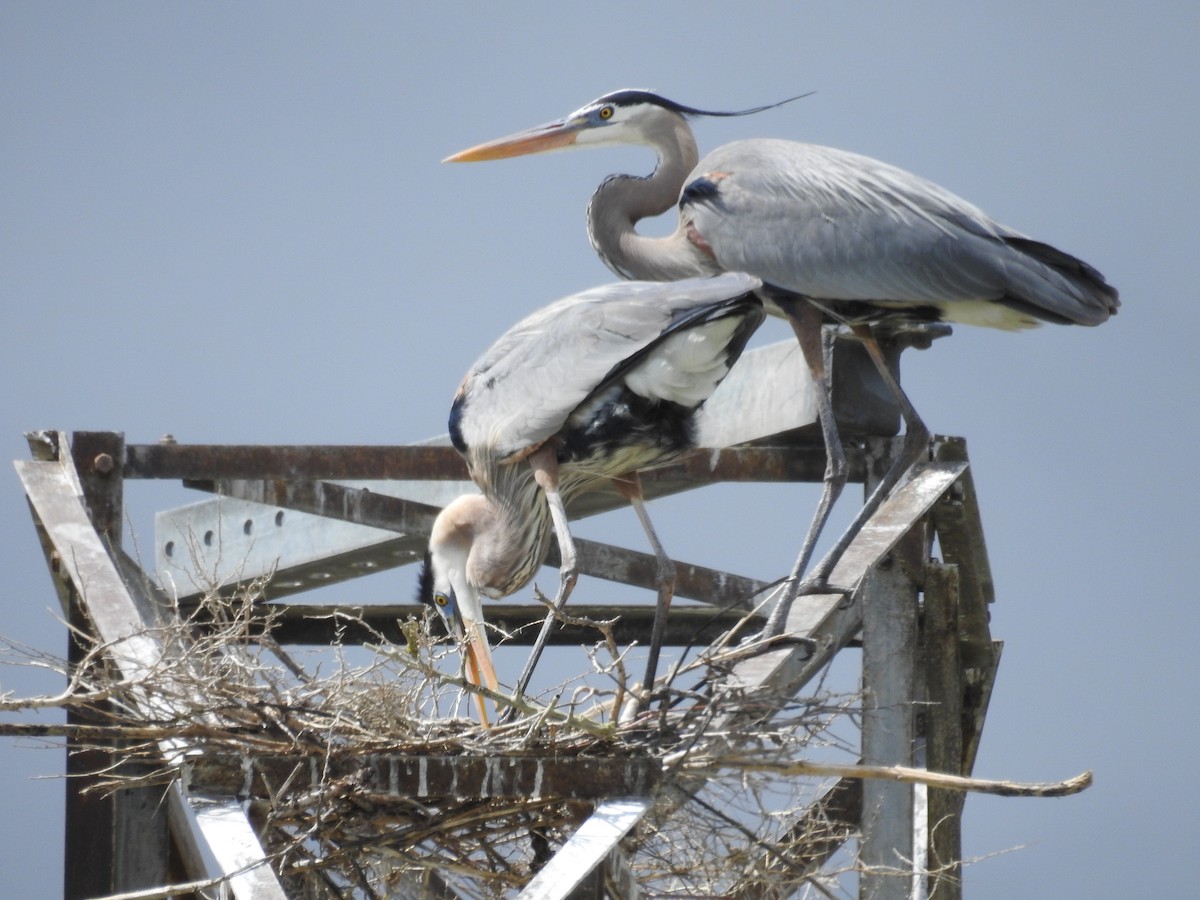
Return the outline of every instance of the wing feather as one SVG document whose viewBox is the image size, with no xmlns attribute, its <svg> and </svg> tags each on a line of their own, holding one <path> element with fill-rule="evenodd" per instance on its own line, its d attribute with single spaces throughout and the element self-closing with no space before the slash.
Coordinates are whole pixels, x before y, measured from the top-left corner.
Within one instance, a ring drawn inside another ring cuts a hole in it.
<svg viewBox="0 0 1200 900">
<path fill-rule="evenodd" d="M 831 148 L 780 140 L 749 140 L 725 145 L 703 159 L 691 177 L 717 184 L 717 191 L 685 191 L 684 208 L 725 269 L 753 272 L 769 284 L 816 299 L 871 302 L 886 305 L 936 305 L 957 309 L 974 302 L 1000 302 L 1036 319 L 1094 324 L 1104 321 L 1118 306 L 1117 294 L 1095 270 L 1070 255 L 1030 239 L 990 219 L 980 209 L 933 183 L 877 160 Z"/>
<path fill-rule="evenodd" d="M 500 460 L 531 450 L 558 432 L 577 407 L 635 367 L 650 348 L 682 327 L 706 307 L 749 294 L 762 285 L 759 280 L 738 272 L 675 282 L 624 282 L 591 289 L 555 302 L 523 319 L 489 348 L 469 370 L 455 398 L 450 425 L 457 448 L 464 453 L 486 447 L 489 458 Z"/>
</svg>

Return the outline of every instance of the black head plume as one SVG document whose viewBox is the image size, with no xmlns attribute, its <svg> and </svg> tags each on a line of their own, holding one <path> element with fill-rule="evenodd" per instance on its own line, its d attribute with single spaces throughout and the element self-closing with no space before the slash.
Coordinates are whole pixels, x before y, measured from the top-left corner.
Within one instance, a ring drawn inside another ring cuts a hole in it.
<svg viewBox="0 0 1200 900">
<path fill-rule="evenodd" d="M 434 601 L 433 597 L 434 587 L 431 556 L 427 551 L 420 566 L 418 578 L 417 601 L 426 605 L 433 606 Z"/>
<path fill-rule="evenodd" d="M 704 110 L 683 105 L 660 96 L 650 91 L 644 90 L 625 89 L 612 92 L 597 99 L 594 103 L 611 103 L 616 106 L 627 106 L 646 103 L 657 105 L 685 116 L 732 117 L 750 115 L 778 107 L 796 100 L 810 96 L 816 92 L 811 91 L 770 104 L 734 111 L 720 111 Z"/>
</svg>

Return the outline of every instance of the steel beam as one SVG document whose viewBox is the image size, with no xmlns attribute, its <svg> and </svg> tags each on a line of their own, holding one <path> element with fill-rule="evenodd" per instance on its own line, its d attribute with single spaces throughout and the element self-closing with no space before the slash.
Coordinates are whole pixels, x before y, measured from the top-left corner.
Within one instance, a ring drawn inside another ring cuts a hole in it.
<svg viewBox="0 0 1200 900">
<path fill-rule="evenodd" d="M 362 753 L 347 755 L 244 754 L 215 752 L 185 761 L 190 788 L 201 793 L 240 796 L 253 799 L 268 799 L 276 795 L 283 783 L 297 796 L 342 779 L 352 780 L 361 792 L 430 801 L 442 799 L 459 800 L 559 798 L 594 802 L 611 796 L 650 795 L 662 780 L 661 765 L 653 759 L 506 754 L 465 756 L 424 754 Z"/>
<path fill-rule="evenodd" d="M 883 559 L 967 470 L 966 461 L 918 463 L 905 482 L 896 488 L 859 532 L 829 575 L 831 583 L 855 588 L 850 595 L 836 593 L 805 596 L 793 605 L 784 632 L 795 639 L 786 646 L 737 660 L 735 650 L 725 679 L 714 702 L 719 708 L 727 703 L 734 711 L 717 716 L 704 730 L 709 737 L 701 737 L 691 752 L 699 757 L 718 759 L 736 753 L 739 747 L 737 734 L 754 735 L 758 724 L 773 717 L 857 635 L 863 622 L 863 593 L 860 586 L 867 573 Z M 659 826 L 703 786 L 711 776 L 684 772 L 661 793 L 653 816 Z"/>
<path fill-rule="evenodd" d="M 85 609 L 90 626 L 124 679 L 136 685 L 159 667 L 165 650 L 148 630 L 145 605 L 138 603 L 130 593 L 131 586 L 118 569 L 87 514 L 81 500 L 84 490 L 68 459 L 51 462 L 20 462 L 16 465 L 37 522 L 51 551 L 51 564 Z M 283 889 L 265 860 L 265 855 L 241 807 L 232 799 L 218 798 L 208 802 L 203 810 L 197 808 L 197 799 L 181 791 L 176 783 L 169 792 L 170 809 L 177 831 L 186 837 L 181 843 L 191 872 L 228 877 L 233 897 L 260 900 L 287 900 Z M 203 854 L 196 851 L 205 846 L 220 867 L 213 872 Z M 147 691 L 141 702 L 153 709 L 163 702 Z M 170 759 L 179 753 L 182 748 L 165 743 L 161 750 Z M 219 822 L 209 816 L 215 808 L 219 813 Z"/>
<path fill-rule="evenodd" d="M 517 900 L 566 900 L 604 861 L 608 855 L 616 849 L 620 841 L 641 819 L 653 805 L 649 798 L 609 799 L 600 804 L 545 867 L 531 880 L 518 896 Z"/>
<path fill-rule="evenodd" d="M 156 517 L 155 555 L 158 574 L 182 599 L 199 594 L 218 584 L 275 573 L 274 590 L 300 590 L 411 562 L 416 557 L 388 531 L 331 523 L 323 519 L 296 513 L 285 515 L 250 504 L 221 500 L 160 512 Z M 198 480 L 234 477 L 356 481 L 355 475 L 372 478 L 352 486 L 440 507 L 462 492 L 474 490 L 443 436 L 412 448 L 237 448 L 131 445 L 126 454 L 125 478 L 173 476 Z M 697 435 L 702 446 L 724 448 L 786 434 L 796 443 L 791 462 L 771 461 L 775 472 L 769 479 L 820 480 L 825 464 L 817 423 L 814 387 L 793 340 L 748 351 L 702 409 Z M 862 464 L 855 437 L 896 433 L 899 416 L 876 371 L 855 341 L 839 341 L 835 354 L 833 385 L 836 414 L 851 463 L 851 478 L 861 478 Z M 642 485 L 650 498 L 693 488 L 703 482 L 703 469 L 711 466 L 710 480 L 742 480 L 754 451 L 731 456 L 724 450 L 694 456 L 686 466 L 645 474 Z M 574 518 L 625 505 L 613 491 L 586 493 L 571 506 Z M 384 481 L 381 471 L 402 480 Z"/>
<path fill-rule="evenodd" d="M 375 604 L 358 606 L 287 603 L 269 603 L 262 611 L 263 617 L 272 619 L 271 635 L 281 644 L 326 645 L 337 643 L 348 645 L 375 642 L 382 638 L 402 645 L 406 640 L 401 625 L 412 618 L 421 618 L 427 609 L 420 604 Z M 664 646 L 705 646 L 739 624 L 747 614 L 743 609 L 721 610 L 703 606 L 688 606 L 677 602 L 672 607 L 663 640 Z M 612 622 L 613 637 L 621 646 L 637 642 L 645 646 L 650 637 L 655 611 L 652 605 L 603 605 L 583 603 L 569 607 L 571 619 Z M 489 603 L 486 610 L 488 625 L 506 636 L 497 646 L 527 646 L 532 644 L 546 611 L 530 604 Z M 561 623 L 548 637 L 548 645 L 578 646 L 599 641 L 601 632 L 583 624 Z M 756 615 L 747 630 L 752 630 L 761 624 L 762 616 Z"/>
<path fill-rule="evenodd" d="M 205 466 L 187 470 L 190 486 L 222 493 L 223 498 L 157 513 L 155 547 L 158 575 L 184 603 L 220 585 L 273 573 L 267 594 L 281 596 L 417 561 L 424 552 L 429 525 L 438 508 L 465 491 L 475 490 L 469 483 L 432 481 L 331 483 L 308 480 L 311 473 L 337 468 L 335 450 L 355 454 L 357 448 L 326 448 L 321 466 L 301 470 L 302 479 L 224 480 L 220 464 L 236 467 L 238 457 L 254 448 L 233 447 L 228 459 L 210 448 Z M 819 481 L 825 469 L 824 450 L 818 443 L 779 447 L 752 447 L 698 450 L 678 463 L 642 474 L 643 488 L 648 500 L 719 481 Z M 600 489 L 581 496 L 570 507 L 572 519 L 624 507 L 628 502 L 612 489 Z M 690 566 L 679 564 L 679 594 L 721 603 L 730 595 L 699 586 L 689 595 Z M 652 587 L 653 557 L 621 550 L 640 572 L 641 584 Z M 864 467 L 862 449 L 850 444 L 851 477 L 861 480 Z M 617 579 L 639 584 L 633 572 L 616 572 Z M 745 585 L 729 586 L 735 594 L 748 595 Z M 597 554 L 584 550 L 584 565 Z M 262 464 L 262 455 L 256 448 L 252 456 Z M 557 565 L 553 550 L 547 564 Z M 264 463 L 259 472 L 275 471 Z"/>
<path fill-rule="evenodd" d="M 328 482 L 288 481 L 239 481 L 206 482 L 206 488 L 236 499 L 399 533 L 393 553 L 405 552 L 417 560 L 424 553 L 432 524 L 439 511 L 438 507 Z M 656 585 L 657 560 L 653 555 L 579 538 L 576 542 L 578 570 L 582 574 L 653 590 Z M 762 582 L 688 563 L 676 562 L 675 595 L 717 606 L 738 606 L 745 609 L 751 596 L 763 587 Z M 293 591 L 275 589 L 269 583 L 264 590 L 265 597 L 277 598 Z M 552 545 L 545 564 L 557 567 L 559 563 L 557 547 Z"/>
<path fill-rule="evenodd" d="M 913 766 L 916 706 L 917 604 L 916 590 L 901 565 L 886 556 L 873 569 L 863 585 L 863 667 L 862 754 L 864 764 L 878 766 Z M 924 859 L 917 860 L 914 851 L 914 791 L 912 785 L 872 778 L 863 784 L 859 890 L 861 900 L 908 900 L 911 894 L 914 865 L 923 869 Z"/>
<path fill-rule="evenodd" d="M 927 569 L 920 633 L 920 642 L 925 689 L 925 703 L 923 707 L 925 766 L 932 771 L 964 775 L 964 684 L 959 647 L 959 571 L 957 566 L 931 563 Z M 961 900 L 961 819 L 965 798 L 961 792 L 930 788 L 927 793 L 928 850 L 927 857 L 929 900 Z"/>
<path fill-rule="evenodd" d="M 920 647 L 926 691 L 924 712 L 926 748 L 924 764 L 933 771 L 970 774 L 986 702 L 999 654 L 999 642 L 992 642 L 987 629 L 986 606 L 991 597 L 990 578 L 970 471 L 966 468 L 934 504 L 928 518 L 936 526 L 938 543 L 947 555 L 962 561 L 961 565 L 924 564 L 919 576 L 925 587 L 923 626 Z M 776 842 L 780 852 L 764 851 L 731 891 L 738 896 L 779 900 L 793 893 L 787 886 L 772 887 L 772 872 L 785 865 L 790 878 L 816 869 L 849 838 L 859 832 L 863 814 L 863 781 L 842 779 L 803 812 Z M 962 793 L 932 790 L 928 791 L 928 897 L 952 900 L 961 896 L 959 873 Z M 963 611 L 958 598 L 958 574 L 962 565 L 969 565 L 975 574 L 971 579 L 973 608 Z M 935 447 L 935 459 L 965 461 L 965 449 L 960 439 L 941 439 Z M 964 665 L 960 649 L 968 649 L 971 656 L 986 656 L 987 669 Z M 915 872 L 912 879 L 896 879 L 897 890 L 906 889 L 925 874 Z M 799 852 L 794 844 L 807 838 L 811 844 Z M 887 862 L 893 866 L 903 861 L 892 853 Z M 892 569 L 899 579 L 899 565 Z M 814 841 L 813 833 L 824 833 Z"/>
</svg>

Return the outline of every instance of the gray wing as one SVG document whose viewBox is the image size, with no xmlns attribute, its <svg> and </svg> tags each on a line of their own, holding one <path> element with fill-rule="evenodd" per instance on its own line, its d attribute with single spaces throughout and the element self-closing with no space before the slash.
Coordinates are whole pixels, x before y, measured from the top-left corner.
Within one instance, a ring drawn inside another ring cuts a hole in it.
<svg viewBox="0 0 1200 900">
<path fill-rule="evenodd" d="M 994 314 L 980 310 L 980 301 L 997 302 L 1036 319 L 1095 325 L 1105 320 L 1118 306 L 1116 291 L 1093 269 L 1080 260 L 996 223 L 974 206 L 933 183 L 876 160 L 826 147 L 779 140 L 748 140 L 725 145 L 702 160 L 682 192 L 681 209 L 712 248 L 722 269 L 754 272 L 767 283 L 816 299 L 875 302 L 884 305 L 935 305 L 959 322 Z M 979 322 L 1009 328 L 1033 322 Z"/>
<path fill-rule="evenodd" d="M 673 282 L 623 282 L 591 289 L 563 299 L 528 316 L 502 336 L 469 370 L 456 396 L 450 418 L 450 434 L 459 452 L 476 454 L 484 447 L 492 459 L 501 460 L 535 447 L 558 432 L 574 410 L 639 353 L 659 339 L 670 326 L 695 308 L 750 294 L 762 285 L 758 279 L 738 272 Z"/>
</svg>

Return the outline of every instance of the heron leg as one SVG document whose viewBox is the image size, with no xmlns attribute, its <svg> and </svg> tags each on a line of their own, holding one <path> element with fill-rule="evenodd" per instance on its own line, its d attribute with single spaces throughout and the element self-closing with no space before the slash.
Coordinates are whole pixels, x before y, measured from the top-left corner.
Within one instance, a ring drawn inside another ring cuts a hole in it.
<svg viewBox="0 0 1200 900">
<path fill-rule="evenodd" d="M 811 303 L 803 302 L 787 309 L 788 317 L 817 390 L 818 413 L 827 456 L 822 493 L 798 557 L 781 595 L 770 615 L 762 633 L 765 637 L 774 637 L 783 633 L 791 606 L 798 595 L 802 577 L 811 559 L 815 546 L 833 507 L 847 480 L 847 463 L 834 418 L 831 387 L 827 378 L 826 351 L 831 345 L 833 337 L 831 332 L 828 346 L 822 328 L 823 312 Z"/>
<path fill-rule="evenodd" d="M 577 580 L 577 558 L 576 549 L 569 529 L 565 505 L 559 492 L 556 449 L 547 443 L 528 457 L 528 461 L 533 471 L 535 480 L 545 494 L 549 507 L 560 553 L 560 581 L 558 591 L 553 601 L 553 610 L 559 610 L 564 606 Z M 550 634 L 555 624 L 554 612 L 550 611 L 547 615 L 516 686 L 515 693 L 518 697 L 524 694 Z"/>
<path fill-rule="evenodd" d="M 875 512 L 912 465 L 928 454 L 931 433 L 894 376 L 868 324 L 853 324 L 850 329 L 860 338 L 879 373 L 898 405 L 905 423 L 905 433 L 901 452 L 875 487 L 849 527 L 817 566 L 805 585 L 806 591 L 823 586 L 840 557 L 865 523 Z"/>
<path fill-rule="evenodd" d="M 642 683 L 648 699 L 653 692 L 655 679 L 670 606 L 675 589 L 676 573 L 674 564 L 663 548 L 646 510 L 639 475 L 635 471 L 621 478 L 614 478 L 613 483 L 619 493 L 632 504 L 657 559 L 656 584 L 658 593 L 656 611 L 650 640 L 646 672 Z"/>
</svg>

